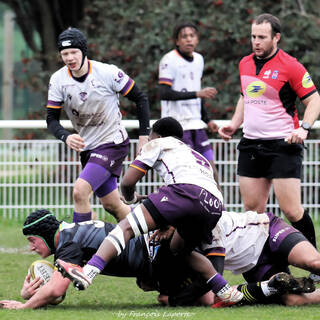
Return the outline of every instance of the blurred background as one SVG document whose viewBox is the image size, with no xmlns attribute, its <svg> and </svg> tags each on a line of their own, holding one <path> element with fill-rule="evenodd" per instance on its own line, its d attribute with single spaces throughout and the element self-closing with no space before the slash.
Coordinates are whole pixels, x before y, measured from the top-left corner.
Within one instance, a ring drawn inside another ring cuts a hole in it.
<svg viewBox="0 0 320 320">
<path fill-rule="evenodd" d="M 141 89 L 148 94 L 151 108 L 151 119 L 158 119 L 160 115 L 160 102 L 157 85 L 158 79 L 158 65 L 162 56 L 174 47 L 172 36 L 174 26 L 180 21 L 192 21 L 199 27 L 200 41 L 197 49 L 204 56 L 205 64 L 202 86 L 215 86 L 219 91 L 217 99 L 205 102 L 210 118 L 217 120 L 231 119 L 240 91 L 238 64 L 242 57 L 251 53 L 250 37 L 251 23 L 255 16 L 267 12 L 278 16 L 282 23 L 282 36 L 279 47 L 297 58 L 307 68 L 316 86 L 320 89 L 320 0 L 125 0 L 0 0 L 0 120 L 40 120 L 44 122 L 46 115 L 47 92 L 49 77 L 62 65 L 57 48 L 57 35 L 70 26 L 80 28 L 88 38 L 88 58 L 117 65 L 133 78 Z M 80 169 L 78 155 L 48 133 L 45 124 L 42 129 L 32 127 L 27 129 L 0 129 L 0 217 L 22 218 L 33 209 L 44 207 L 63 217 L 72 215 L 72 188 Z M 234 139 L 226 144 L 215 134 L 210 135 L 219 174 L 219 181 L 222 188 L 227 210 L 243 210 L 236 173 L 237 153 L 237 139 L 242 135 L 239 129 Z M 302 197 L 303 205 L 317 221 L 320 213 L 320 130 L 313 129 L 305 145 L 302 185 Z M 157 189 L 163 183 L 151 172 L 137 185 L 142 194 L 147 194 Z M 125 120 L 136 119 L 135 106 L 127 99 L 121 99 L 121 111 Z M 137 131 L 129 130 L 131 140 L 130 155 L 125 163 L 126 168 L 135 155 Z M 281 215 L 276 199 L 271 192 L 268 209 Z M 93 207 L 102 218 L 105 214 L 96 198 Z M 304 107 L 297 101 L 300 115 L 304 112 Z"/>
<path fill-rule="evenodd" d="M 243 56 L 251 53 L 250 40 L 251 21 L 257 15 L 264 12 L 269 12 L 279 17 L 282 23 L 282 36 L 280 47 L 294 56 L 306 66 L 318 88 L 320 83 L 320 65 L 319 61 L 320 45 L 320 0 L 275 0 L 269 1 L 247 0 L 118 0 L 0 0 L 0 69 L 1 98 L 0 119 L 44 119 L 48 81 L 51 74 L 61 66 L 56 44 L 59 33 L 70 26 L 81 28 L 87 37 L 89 46 L 88 58 L 117 65 L 135 79 L 137 83 L 149 96 L 151 107 L 151 118 L 156 119 L 160 117 L 160 102 L 157 90 L 158 64 L 163 54 L 173 48 L 171 37 L 174 25 L 181 21 L 189 20 L 199 25 L 200 39 L 198 50 L 204 56 L 205 66 L 203 85 L 215 86 L 219 91 L 217 100 L 205 102 L 212 119 L 228 119 L 232 115 L 239 93 L 238 63 Z M 47 134 L 46 130 L 25 131 L 17 129 L 12 136 L 19 138 L 44 138 Z M 124 119 L 134 118 L 135 112 L 134 108 L 126 98 L 122 100 L 122 110 Z M 4 105 L 4 96 L 8 100 L 12 94 L 12 106 Z M 7 73 L 10 69 L 12 59 L 12 75 Z M 7 84 L 12 76 L 12 86 Z M 298 109 L 303 112 L 301 105 Z"/>
</svg>

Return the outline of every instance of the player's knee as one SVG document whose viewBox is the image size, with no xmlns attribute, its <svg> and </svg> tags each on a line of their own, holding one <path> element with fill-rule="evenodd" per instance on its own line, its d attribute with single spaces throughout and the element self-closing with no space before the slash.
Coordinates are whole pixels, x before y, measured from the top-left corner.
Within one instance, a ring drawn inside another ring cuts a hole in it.
<svg viewBox="0 0 320 320">
<path fill-rule="evenodd" d="M 80 185 L 76 184 L 75 185 L 73 191 L 73 198 L 76 203 L 85 202 L 83 201 L 88 201 L 90 194 L 90 193 L 88 194 Z"/>
<path fill-rule="evenodd" d="M 133 231 L 135 237 L 137 237 L 148 232 L 148 227 L 143 213 L 140 205 L 139 205 L 131 212 L 126 217 Z"/>
<path fill-rule="evenodd" d="M 117 218 L 119 216 L 124 216 L 130 212 L 130 208 L 129 206 L 125 204 L 119 199 L 119 201 L 110 202 L 106 203 L 103 203 L 103 206 L 106 211 L 111 214 Z"/>
<path fill-rule="evenodd" d="M 285 209 L 286 208 L 282 209 L 281 207 L 281 209 L 286 218 L 291 222 L 296 222 L 302 219 L 303 215 L 303 209 L 301 210 Z"/>
<path fill-rule="evenodd" d="M 319 257 L 316 258 L 311 260 L 308 264 L 309 269 L 311 269 L 311 271 L 315 273 L 320 275 L 320 254 Z"/>
</svg>

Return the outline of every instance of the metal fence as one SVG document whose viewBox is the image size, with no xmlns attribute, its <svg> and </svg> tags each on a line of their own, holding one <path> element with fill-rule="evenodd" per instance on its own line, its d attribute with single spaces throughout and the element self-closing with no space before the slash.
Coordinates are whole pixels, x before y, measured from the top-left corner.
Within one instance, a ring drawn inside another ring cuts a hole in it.
<svg viewBox="0 0 320 320">
<path fill-rule="evenodd" d="M 64 217 L 72 216 L 73 208 L 73 202 L 72 195 L 73 185 L 79 174 L 80 170 L 79 156 L 76 152 L 65 146 L 65 144 L 56 140 L 0 140 L 0 216 L 12 219 L 20 219 L 24 217 L 34 209 L 45 208 L 53 211 L 59 217 Z M 239 211 L 243 210 L 236 171 L 238 153 L 236 147 L 239 140 L 232 140 L 228 142 L 221 140 L 211 140 L 215 155 L 216 163 L 219 174 L 219 181 L 223 191 L 225 206 L 228 210 Z M 317 221 L 320 210 L 319 197 L 319 179 L 320 159 L 319 140 L 308 140 L 305 144 L 307 148 L 304 152 L 303 174 L 302 181 L 302 200 L 304 208 L 309 208 L 311 214 Z M 155 172 L 149 171 L 147 175 L 137 184 L 137 191 L 141 194 L 148 194 L 156 190 L 162 183 Z M 92 201 L 93 210 L 98 214 L 98 218 L 103 219 L 107 218 L 107 214 L 99 203 L 98 199 L 94 197 Z M 125 162 L 124 172 L 134 158 L 136 150 L 137 140 L 131 140 L 129 155 Z M 281 214 L 273 192 L 271 192 L 267 209 L 277 214 Z"/>
</svg>

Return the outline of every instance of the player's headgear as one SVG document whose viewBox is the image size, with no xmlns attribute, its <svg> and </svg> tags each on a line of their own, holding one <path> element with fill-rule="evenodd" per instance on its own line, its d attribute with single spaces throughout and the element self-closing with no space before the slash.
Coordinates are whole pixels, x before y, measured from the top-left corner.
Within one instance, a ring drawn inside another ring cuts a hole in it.
<svg viewBox="0 0 320 320">
<path fill-rule="evenodd" d="M 171 117 L 165 117 L 156 121 L 153 125 L 152 130 L 153 132 L 158 134 L 162 137 L 172 136 L 177 138 L 182 139 L 183 135 L 183 129 L 180 123 L 175 119 Z"/>
<path fill-rule="evenodd" d="M 56 218 L 53 213 L 52 213 L 47 210 L 42 209 L 31 213 L 26 219 L 23 227 L 22 231 L 25 236 L 33 236 L 40 237 L 45 243 L 51 253 L 55 253 L 55 237 L 57 232 L 59 228 L 60 222 Z"/>
<path fill-rule="evenodd" d="M 173 33 L 173 39 L 176 40 L 178 39 L 180 31 L 185 28 L 188 27 L 192 28 L 197 32 L 198 32 L 198 28 L 197 27 L 194 23 L 190 22 L 183 22 L 175 26 Z"/>
<path fill-rule="evenodd" d="M 79 29 L 70 27 L 62 32 L 59 36 L 58 39 L 58 46 L 59 52 L 60 52 L 65 49 L 74 48 L 80 49 L 83 55 L 82 59 L 81 68 L 84 62 L 84 60 L 87 55 L 87 41 L 84 35 Z"/>
</svg>

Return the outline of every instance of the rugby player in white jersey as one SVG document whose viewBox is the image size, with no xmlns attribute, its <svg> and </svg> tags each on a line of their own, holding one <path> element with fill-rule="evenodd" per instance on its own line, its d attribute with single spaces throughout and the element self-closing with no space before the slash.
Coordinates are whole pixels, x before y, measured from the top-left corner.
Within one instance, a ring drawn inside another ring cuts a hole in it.
<svg viewBox="0 0 320 320">
<path fill-rule="evenodd" d="M 320 304 L 320 289 L 316 289 L 313 280 L 307 277 L 295 278 L 290 272 L 288 267 L 291 265 L 320 275 L 320 254 L 303 234 L 280 218 L 269 212 L 260 214 L 252 211 L 240 213 L 224 211 L 216 226 L 212 231 L 213 239 L 212 243 L 203 245 L 197 249 L 208 257 L 216 270 L 222 275 L 224 270 L 230 270 L 235 274 L 242 274 L 247 283 L 237 286 L 238 290 L 242 292 L 244 296 L 239 304 L 274 304 L 297 305 Z M 177 305 L 195 300 L 206 292 L 198 287 L 205 289 L 205 286 L 198 281 L 194 281 L 179 293 L 172 296 L 160 295 L 159 300 L 163 305 Z M 215 298 L 214 308 L 227 306 L 222 302 Z"/>
<path fill-rule="evenodd" d="M 186 263 L 206 281 L 211 290 L 227 304 L 233 304 L 241 300 L 243 295 L 236 289 L 229 286 L 227 282 L 214 268 L 207 258 L 193 249 L 202 242 L 210 244 L 212 240 L 212 231 L 221 217 L 223 198 L 213 177 L 213 170 L 208 160 L 200 154 L 182 142 L 183 130 L 179 122 L 171 117 L 167 117 L 159 120 L 153 125 L 149 143 L 143 146 L 140 153 L 126 172 L 122 180 L 120 187 L 123 197 L 128 204 L 136 203 L 135 185 L 143 177 L 147 170 L 153 169 L 163 178 L 165 185 L 156 192 L 149 195 L 147 199 L 133 209 L 108 235 L 104 240 L 97 251 L 84 267 L 76 266 L 60 259 L 56 261 L 58 269 L 63 275 L 73 281 L 75 287 L 81 290 L 86 289 L 92 282 L 96 275 L 100 273 L 108 263 L 125 249 L 130 239 L 159 228 L 165 228 L 170 225 L 176 228 L 170 243 L 171 251 L 185 259 Z"/>
<path fill-rule="evenodd" d="M 47 123 L 49 131 L 58 139 L 63 141 L 71 148 L 80 152 L 81 161 L 83 169 L 75 183 L 73 192 L 74 204 L 74 213 L 73 217 L 75 222 L 90 220 L 91 216 L 90 198 L 93 192 L 98 196 L 105 210 L 114 215 L 119 222 L 131 209 L 121 201 L 117 187 L 117 179 L 120 174 L 123 161 L 128 154 L 129 144 L 128 134 L 121 123 L 121 114 L 119 108 L 119 93 L 135 102 L 140 125 L 139 134 L 139 149 L 147 142 L 149 125 L 149 103 L 147 97 L 127 74 L 114 65 L 88 60 L 87 53 L 87 42 L 82 32 L 75 28 L 69 28 L 60 34 L 58 40 L 58 48 L 65 66 L 58 70 L 51 76 L 48 94 L 47 115 Z M 62 127 L 59 121 L 62 108 L 71 121 L 76 133 L 72 133 Z"/>
<path fill-rule="evenodd" d="M 175 43 L 175 48 L 163 56 L 159 65 L 159 87 L 161 102 L 161 117 L 165 117 L 170 116 L 179 121 L 183 128 L 184 134 L 182 141 L 189 145 L 193 149 L 200 153 L 208 159 L 214 170 L 214 177 L 218 183 L 218 177 L 216 168 L 214 164 L 214 157 L 212 149 L 205 130 L 207 126 L 210 131 L 217 132 L 218 127 L 213 120 L 209 121 L 208 115 L 203 100 L 205 98 L 212 99 L 216 97 L 218 91 L 213 87 L 201 88 L 201 82 L 204 66 L 204 61 L 203 56 L 199 53 L 194 51 L 198 44 L 198 29 L 192 22 L 184 22 L 176 26 L 173 33 L 173 39 Z"/>
</svg>

